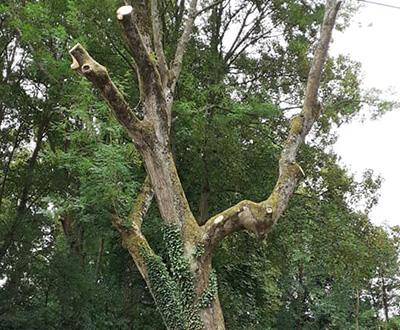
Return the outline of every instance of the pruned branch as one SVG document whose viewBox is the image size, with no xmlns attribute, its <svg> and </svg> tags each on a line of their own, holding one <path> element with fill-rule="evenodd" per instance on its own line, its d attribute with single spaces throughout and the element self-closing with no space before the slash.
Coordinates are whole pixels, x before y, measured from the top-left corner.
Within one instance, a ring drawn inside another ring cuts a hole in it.
<svg viewBox="0 0 400 330">
<path fill-rule="evenodd" d="M 137 26 L 140 34 L 142 38 L 143 42 L 149 53 L 151 53 L 152 49 L 151 36 L 150 31 L 150 27 L 148 15 L 147 0 L 125 0 L 124 2 L 126 6 L 132 6 L 132 14 L 133 20 Z"/>
<path fill-rule="evenodd" d="M 144 117 L 154 126 L 155 130 L 163 133 L 165 139 L 169 134 L 169 124 L 166 100 L 159 73 L 156 66 L 156 60 L 149 54 L 148 49 L 145 45 L 137 25 L 134 19 L 133 10 L 133 6 L 123 6 L 118 9 L 117 16 L 125 36 L 131 49 L 137 68 L 141 98 L 144 103 L 146 112 Z"/>
<path fill-rule="evenodd" d="M 322 70 L 326 60 L 328 48 L 337 14 L 341 3 L 334 0 L 327 0 L 325 14 L 313 60 L 307 82 L 305 99 L 303 108 L 300 114 L 293 118 L 290 131 L 284 146 L 279 162 L 279 176 L 275 186 L 268 199 L 260 203 L 256 203 L 249 201 L 243 201 L 231 208 L 209 219 L 205 225 L 201 227 L 203 231 L 202 239 L 207 253 L 211 253 L 214 247 L 226 236 L 236 231 L 245 229 L 251 231 L 260 239 L 265 238 L 268 233 L 284 212 L 295 189 L 299 180 L 304 176 L 304 172 L 296 162 L 296 157 L 300 147 L 315 121 L 319 117 L 321 107 L 318 101 L 318 93 Z"/>
<path fill-rule="evenodd" d="M 247 230 L 254 233 L 260 240 L 264 239 L 270 230 L 274 223 L 272 220 L 272 214 L 273 210 L 272 206 L 266 206 L 266 202 L 260 203 L 245 200 L 232 207 L 209 219 L 203 227 L 201 227 L 203 230 L 202 242 L 205 247 L 206 253 L 210 254 L 220 241 L 221 242 L 223 238 L 235 232 L 243 230 Z"/>
<path fill-rule="evenodd" d="M 142 85 L 148 83 L 148 79 L 154 79 L 158 74 L 158 73 L 154 64 L 155 60 L 151 58 L 150 53 L 150 49 L 146 45 L 135 21 L 133 7 L 129 5 L 120 7 L 117 12 L 117 18 L 121 26 L 121 28 L 127 41 L 135 61 L 137 65 L 137 69 L 139 77 L 142 81 Z"/>
<path fill-rule="evenodd" d="M 103 97 L 107 102 L 115 117 L 125 129 L 131 137 L 136 140 L 140 139 L 139 132 L 141 128 L 141 124 L 139 120 L 135 115 L 117 88 L 111 80 L 109 76 L 106 68 L 95 61 L 82 46 L 78 42 L 69 52 L 72 58 L 73 62 L 71 66 L 72 69 L 77 71 L 94 84 L 102 93 Z"/>
</svg>

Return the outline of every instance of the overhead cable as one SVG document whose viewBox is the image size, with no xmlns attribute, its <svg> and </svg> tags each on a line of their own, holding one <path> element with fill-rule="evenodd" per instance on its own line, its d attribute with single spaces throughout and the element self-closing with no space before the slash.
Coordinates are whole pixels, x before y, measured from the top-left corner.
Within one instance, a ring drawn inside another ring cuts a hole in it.
<svg viewBox="0 0 400 330">
<path fill-rule="evenodd" d="M 357 1 L 361 2 L 377 5 L 383 6 L 391 8 L 400 9 L 400 7 L 387 4 L 371 1 L 365 0 L 364 0 L 359 0 Z"/>
</svg>

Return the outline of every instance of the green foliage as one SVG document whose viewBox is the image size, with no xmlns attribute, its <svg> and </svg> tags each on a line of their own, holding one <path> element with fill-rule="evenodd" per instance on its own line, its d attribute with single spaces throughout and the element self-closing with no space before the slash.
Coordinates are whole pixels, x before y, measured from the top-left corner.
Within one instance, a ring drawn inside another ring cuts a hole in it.
<svg viewBox="0 0 400 330">
<path fill-rule="evenodd" d="M 197 305 L 200 308 L 204 308 L 209 306 L 216 298 L 218 293 L 218 289 L 217 276 L 215 271 L 211 271 L 209 282 L 207 288 L 203 293 L 198 302 Z"/>
<path fill-rule="evenodd" d="M 185 322 L 183 316 L 182 306 L 179 302 L 176 296 L 177 289 L 176 284 L 171 278 L 165 265 L 159 256 L 152 256 L 143 252 L 142 253 L 149 277 L 150 287 L 160 313 L 162 316 L 166 324 L 172 329 L 185 329 Z"/>
<path fill-rule="evenodd" d="M 168 327 L 172 329 L 203 329 L 203 325 L 199 315 L 199 308 L 206 307 L 215 296 L 216 292 L 216 283 L 207 289 L 212 293 L 203 293 L 201 303 L 195 304 L 195 290 L 193 278 L 190 272 L 189 263 L 187 259 L 184 255 L 183 245 L 180 236 L 179 229 L 171 225 L 163 227 L 163 235 L 165 246 L 167 253 L 171 272 L 170 274 L 165 264 L 159 256 L 151 255 L 143 250 L 141 254 L 144 259 L 147 272 L 149 277 L 150 287 L 159 311 Z M 210 283 L 215 280 L 215 274 L 212 280 L 210 276 Z M 208 304 L 202 306 L 203 302 Z"/>
</svg>

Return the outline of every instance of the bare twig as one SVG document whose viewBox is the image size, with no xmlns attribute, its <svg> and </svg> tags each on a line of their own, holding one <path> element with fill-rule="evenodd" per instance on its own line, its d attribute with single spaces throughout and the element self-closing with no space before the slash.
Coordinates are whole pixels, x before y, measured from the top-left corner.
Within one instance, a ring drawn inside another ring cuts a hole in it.
<svg viewBox="0 0 400 330">
<path fill-rule="evenodd" d="M 196 16 L 198 16 L 207 11 L 221 4 L 227 0 L 220 0 L 218 1 L 217 1 L 207 6 L 196 12 Z"/>
</svg>

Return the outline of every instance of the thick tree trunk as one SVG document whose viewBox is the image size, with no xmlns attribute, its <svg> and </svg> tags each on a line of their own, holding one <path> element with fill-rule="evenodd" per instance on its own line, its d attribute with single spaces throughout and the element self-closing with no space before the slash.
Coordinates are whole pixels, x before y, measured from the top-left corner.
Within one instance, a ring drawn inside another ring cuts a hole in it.
<svg viewBox="0 0 400 330">
<path fill-rule="evenodd" d="M 209 306 L 205 307 L 200 310 L 200 316 L 203 323 L 205 329 L 210 329 L 221 330 L 225 329 L 225 324 L 223 314 L 218 295 L 216 292 L 214 297 Z M 210 284 L 210 277 L 212 269 L 211 257 L 204 257 L 194 266 L 198 269 L 195 273 L 196 276 L 195 280 L 195 284 L 197 296 L 196 299 L 200 299 L 203 292 L 205 292 Z"/>
</svg>

